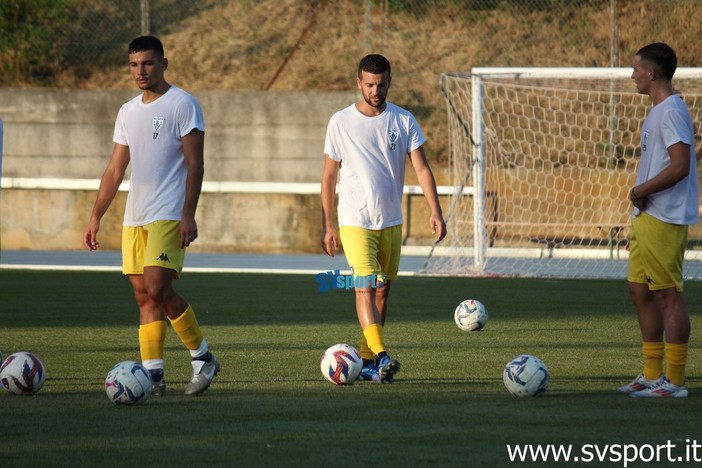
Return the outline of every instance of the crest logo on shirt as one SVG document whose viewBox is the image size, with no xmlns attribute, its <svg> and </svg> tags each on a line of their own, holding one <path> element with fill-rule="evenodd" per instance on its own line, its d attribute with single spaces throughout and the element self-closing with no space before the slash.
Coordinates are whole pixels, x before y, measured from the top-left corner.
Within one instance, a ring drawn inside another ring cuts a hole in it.
<svg viewBox="0 0 702 468">
<path fill-rule="evenodd" d="M 642 151 L 645 152 L 647 151 L 647 142 L 649 135 L 649 134 L 648 130 L 644 130 L 641 136 L 641 143 Z"/>
<path fill-rule="evenodd" d="M 388 130 L 388 134 L 389 144 L 388 146 L 389 150 L 395 150 L 396 148 L 396 140 L 398 139 L 399 135 L 399 130 L 395 128 L 392 128 Z"/>
<path fill-rule="evenodd" d="M 158 116 L 154 116 L 152 121 L 154 130 L 153 137 L 154 141 L 158 136 L 158 132 L 159 130 L 162 126 L 164 122 L 164 117 Z"/>
</svg>

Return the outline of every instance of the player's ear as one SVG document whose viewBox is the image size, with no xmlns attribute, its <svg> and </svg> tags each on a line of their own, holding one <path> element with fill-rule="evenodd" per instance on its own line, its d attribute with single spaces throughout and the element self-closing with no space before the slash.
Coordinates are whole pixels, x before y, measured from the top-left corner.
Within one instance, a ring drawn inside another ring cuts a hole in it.
<svg viewBox="0 0 702 468">
<path fill-rule="evenodd" d="M 165 70 L 168 68 L 168 63 L 169 65 L 168 59 L 165 57 L 160 60 L 164 71 Z"/>
</svg>

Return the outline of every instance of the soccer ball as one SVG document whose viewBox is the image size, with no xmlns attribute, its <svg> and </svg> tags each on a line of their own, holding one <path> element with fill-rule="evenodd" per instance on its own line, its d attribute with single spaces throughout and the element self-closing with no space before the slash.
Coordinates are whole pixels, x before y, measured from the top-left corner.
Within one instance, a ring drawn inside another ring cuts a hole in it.
<svg viewBox="0 0 702 468">
<path fill-rule="evenodd" d="M 478 331 L 484 328 L 488 319 L 488 313 L 486 307 L 479 301 L 472 299 L 468 299 L 459 304 L 454 313 L 454 319 L 456 324 L 461 330 L 468 331 Z"/>
<path fill-rule="evenodd" d="M 508 391 L 513 395 L 519 397 L 536 396 L 546 391 L 549 383 L 549 370 L 542 360 L 532 355 L 523 354 L 516 357 L 506 365 L 503 374 L 503 382 Z"/>
<path fill-rule="evenodd" d="M 116 404 L 125 405 L 136 405 L 145 403 L 151 395 L 153 382 L 147 369 L 139 363 L 132 361 L 124 361 L 116 364 L 108 373 L 105 382 L 105 390 L 108 398 Z"/>
<path fill-rule="evenodd" d="M 363 361 L 358 351 L 351 345 L 341 343 L 332 346 L 327 349 L 322 356 L 320 365 L 322 374 L 328 381 L 336 385 L 349 385 L 356 381 L 363 367 Z"/>
<path fill-rule="evenodd" d="M 43 386 L 45 379 L 45 367 L 39 358 L 30 352 L 18 352 L 9 356 L 2 364 L 0 368 L 0 381 L 5 389 L 14 394 L 21 395 L 32 395 L 37 393 Z"/>
</svg>

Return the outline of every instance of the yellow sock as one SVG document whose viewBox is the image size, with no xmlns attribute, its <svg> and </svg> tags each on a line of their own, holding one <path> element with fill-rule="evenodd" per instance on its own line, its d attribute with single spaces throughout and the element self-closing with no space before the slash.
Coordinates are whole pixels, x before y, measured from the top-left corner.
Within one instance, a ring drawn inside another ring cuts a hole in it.
<svg viewBox="0 0 702 468">
<path fill-rule="evenodd" d="M 375 357 L 373 353 L 368 345 L 368 343 L 365 334 L 362 333 L 361 342 L 360 354 L 362 359 L 365 360 L 371 360 Z"/>
<path fill-rule="evenodd" d="M 162 320 L 158 320 L 147 324 L 140 325 L 138 334 L 139 338 L 140 352 L 142 361 L 157 360 L 163 360 L 164 356 L 164 345 L 167 328 L 166 322 Z"/>
<path fill-rule="evenodd" d="M 681 344 L 665 343 L 666 365 L 666 376 L 671 383 L 678 386 L 682 386 L 685 382 L 685 370 L 688 352 L 688 343 Z"/>
<path fill-rule="evenodd" d="M 183 343 L 189 350 L 195 350 L 199 347 L 203 340 L 203 336 L 193 310 L 191 306 L 189 306 L 182 315 L 174 320 L 171 320 L 172 327 Z"/>
<path fill-rule="evenodd" d="M 372 324 L 368 326 L 363 330 L 364 339 L 365 338 L 369 348 L 374 355 L 378 355 L 380 353 L 385 351 L 383 335 L 383 329 L 381 325 L 377 324 Z"/>
<path fill-rule="evenodd" d="M 663 360 L 664 346 L 664 342 L 643 342 L 642 349 L 644 361 L 644 366 L 643 373 L 645 379 L 652 380 L 657 380 L 662 373 Z"/>
</svg>

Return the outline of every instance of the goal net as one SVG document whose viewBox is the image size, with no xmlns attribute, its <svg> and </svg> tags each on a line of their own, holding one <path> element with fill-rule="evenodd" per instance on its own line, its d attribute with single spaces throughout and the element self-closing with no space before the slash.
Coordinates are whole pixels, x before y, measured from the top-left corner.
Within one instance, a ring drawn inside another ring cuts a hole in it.
<svg viewBox="0 0 702 468">
<path fill-rule="evenodd" d="M 455 188 L 447 212 L 448 236 L 441 244 L 435 245 L 420 272 L 425 274 L 554 277 L 626 278 L 631 207 L 627 194 L 635 181 L 637 164 L 640 154 L 640 128 L 651 106 L 650 97 L 637 93 L 631 78 L 631 69 L 617 68 L 474 68 L 470 74 L 443 74 L 439 83 L 448 107 L 450 177 Z M 689 106 L 696 128 L 702 122 L 702 69 L 678 68 L 673 84 Z M 683 275 L 689 279 L 702 279 L 702 228 L 691 225 Z"/>
</svg>

